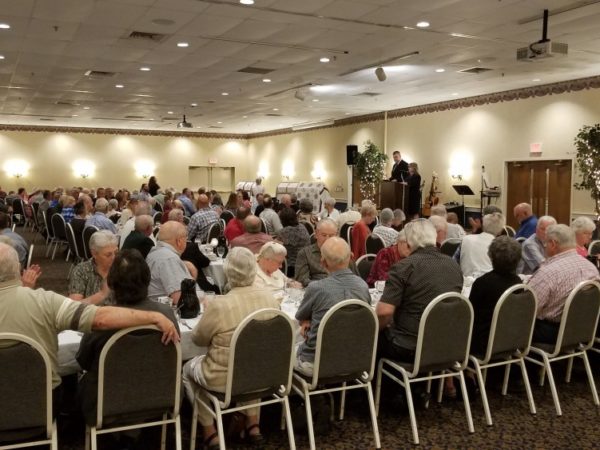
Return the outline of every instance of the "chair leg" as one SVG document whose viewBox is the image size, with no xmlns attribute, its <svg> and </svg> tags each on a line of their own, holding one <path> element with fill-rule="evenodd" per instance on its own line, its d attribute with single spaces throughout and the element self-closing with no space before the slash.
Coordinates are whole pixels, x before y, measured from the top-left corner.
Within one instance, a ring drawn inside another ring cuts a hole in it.
<svg viewBox="0 0 600 450">
<path fill-rule="evenodd" d="M 380 360 L 378 364 L 377 375 L 376 383 L 375 396 L 375 408 L 376 414 L 378 417 L 379 412 L 380 400 L 381 388 L 382 374 L 383 360 Z"/>
<path fill-rule="evenodd" d="M 346 392 L 347 391 L 343 390 L 341 391 L 340 408 L 339 419 L 341 422 L 344 418 L 345 406 L 345 402 Z M 345 381 L 342 385 L 345 388 L 347 384 Z"/>
<path fill-rule="evenodd" d="M 475 361 L 473 361 L 475 368 L 478 383 L 482 400 L 486 422 L 488 426 L 492 426 L 493 424 L 486 390 L 485 386 L 485 382 L 479 363 Z"/>
<path fill-rule="evenodd" d="M 539 374 L 539 386 L 544 386 L 545 379 L 546 369 L 545 363 L 541 365 L 541 366 Z"/>
<path fill-rule="evenodd" d="M 163 423 L 161 427 L 161 450 L 165 450 L 166 448 L 166 441 L 167 427 L 166 423 Z M 167 418 L 167 414 L 163 414 L 163 420 L 164 422 Z"/>
<path fill-rule="evenodd" d="M 91 444 L 91 450 L 97 450 L 97 437 L 96 428 L 94 427 L 92 427 L 90 431 L 91 435 L 90 434 Z"/>
<path fill-rule="evenodd" d="M 54 421 L 53 424 L 52 429 L 51 446 L 51 450 L 58 450 L 58 445 L 57 428 L 56 421 Z"/>
<path fill-rule="evenodd" d="M 520 364 L 523 380 L 525 387 L 530 407 L 531 414 L 536 414 L 536 409 L 533 397 L 529 380 L 526 367 L 525 362 L 523 358 L 520 359 Z"/>
<path fill-rule="evenodd" d="M 290 450 L 296 450 L 293 428 L 288 396 L 285 396 L 283 400 L 284 405 L 285 417 L 286 424 L 289 444 Z"/>
<path fill-rule="evenodd" d="M 594 403 L 596 406 L 600 405 L 596 387 L 595 384 L 588 357 L 586 352 L 583 352 L 582 356 L 589 383 L 593 398 Z"/>
<path fill-rule="evenodd" d="M 440 403 L 442 402 L 444 385 L 444 378 L 440 378 L 439 381 L 438 389 L 437 402 Z M 442 373 L 445 373 L 445 371 L 442 371 Z"/>
<path fill-rule="evenodd" d="M 461 369 L 458 373 L 461 385 L 461 388 L 463 397 L 463 401 L 467 418 L 468 428 L 470 433 L 474 433 L 474 428 L 471 411 L 468 396 L 468 394 L 464 377 L 464 373 Z"/>
<path fill-rule="evenodd" d="M 87 425 L 86 427 L 85 436 L 85 444 L 84 449 L 86 450 L 90 450 L 90 429 Z"/>
<path fill-rule="evenodd" d="M 193 409 L 192 424 L 190 435 L 190 450 L 195 450 L 196 444 L 196 437 L 198 421 L 198 410 L 197 401 L 194 397 L 193 405 Z"/>
<path fill-rule="evenodd" d="M 510 374 L 511 364 L 507 364 L 505 367 L 503 383 L 502 391 L 502 395 L 505 396 L 507 395 L 507 391 L 509 379 Z"/>
<path fill-rule="evenodd" d="M 213 402 L 214 406 L 215 406 L 216 422 L 219 441 L 220 450 L 226 450 L 226 446 L 225 441 L 223 425 L 223 420 L 220 406 L 218 402 Z"/>
<path fill-rule="evenodd" d="M 566 383 L 570 383 L 571 379 L 572 370 L 574 357 L 570 357 L 572 358 L 568 358 L 568 362 L 566 371 L 565 380 Z"/>
<path fill-rule="evenodd" d="M 403 373 L 407 402 L 409 411 L 409 415 L 413 437 L 413 443 L 417 446 L 419 443 L 419 439 L 416 419 L 413 401 L 410 384 L 410 382 Z"/>
<path fill-rule="evenodd" d="M 315 450 L 315 443 L 314 430 L 312 418 L 312 411 L 310 401 L 310 397 L 309 392 L 305 389 L 304 396 L 305 394 L 305 404 L 307 424 L 308 433 L 310 450 Z"/>
<path fill-rule="evenodd" d="M 373 429 L 374 438 L 375 442 L 375 448 L 379 450 L 381 446 L 380 438 L 374 402 L 372 389 L 371 382 L 367 382 L 367 390 L 368 400 Z"/>
<path fill-rule="evenodd" d="M 58 249 L 59 242 L 55 242 L 54 249 L 52 254 L 52 258 L 50 258 L 54 261 L 57 249 Z"/>
<path fill-rule="evenodd" d="M 182 443 L 181 422 L 181 417 L 178 413 L 176 420 L 175 421 L 175 436 L 176 450 L 182 450 Z"/>
<path fill-rule="evenodd" d="M 554 378 L 551 366 L 550 367 L 550 362 L 547 356 L 544 353 L 542 356 L 544 364 L 545 370 L 547 373 L 548 380 L 550 387 L 555 407 L 557 416 L 561 416 L 562 412 L 558 396 Z"/>
</svg>

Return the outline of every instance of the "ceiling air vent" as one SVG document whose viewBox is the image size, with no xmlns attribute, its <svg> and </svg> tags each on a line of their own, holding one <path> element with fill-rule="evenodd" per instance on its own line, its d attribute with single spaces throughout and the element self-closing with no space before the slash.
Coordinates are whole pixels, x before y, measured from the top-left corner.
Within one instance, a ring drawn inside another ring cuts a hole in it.
<svg viewBox="0 0 600 450">
<path fill-rule="evenodd" d="M 381 93 L 371 92 L 363 92 L 361 93 L 353 95 L 356 96 L 360 96 L 373 97 L 381 95 Z"/>
<path fill-rule="evenodd" d="M 265 116 L 270 117 L 280 117 L 284 116 L 282 114 L 272 113 L 269 113 L 265 114 Z"/>
<path fill-rule="evenodd" d="M 80 104 L 80 103 L 74 100 L 59 100 L 55 102 L 56 105 L 63 106 L 79 106 Z"/>
<path fill-rule="evenodd" d="M 38 120 L 43 121 L 53 121 L 56 119 L 48 118 L 41 118 Z"/>
<path fill-rule="evenodd" d="M 134 119 L 138 120 L 145 119 L 145 117 L 144 116 L 132 115 L 128 115 L 124 117 L 126 118 L 124 119 Z"/>
<path fill-rule="evenodd" d="M 110 78 L 115 76 L 117 72 L 103 71 L 93 70 L 89 70 L 85 72 L 85 76 L 86 76 L 93 79 L 97 79 Z"/>
<path fill-rule="evenodd" d="M 211 126 L 213 125 L 209 126 L 208 128 L 213 129 L 221 129 L 224 127 L 220 126 Z"/>
<path fill-rule="evenodd" d="M 168 36 L 165 34 L 136 31 L 132 31 L 127 37 L 128 39 L 137 40 L 142 40 L 156 42 L 161 42 Z"/>
<path fill-rule="evenodd" d="M 168 116 L 170 117 L 162 117 L 161 121 L 176 121 L 180 120 L 176 117 Z"/>
<path fill-rule="evenodd" d="M 270 73 L 274 71 L 275 69 L 262 68 L 258 67 L 254 67 L 248 66 L 237 71 L 243 73 L 256 74 L 260 74 L 262 75 Z"/>
<path fill-rule="evenodd" d="M 482 73 L 493 70 L 493 69 L 481 67 L 471 67 L 473 68 L 464 69 L 457 72 L 462 73 L 477 74 Z"/>
</svg>

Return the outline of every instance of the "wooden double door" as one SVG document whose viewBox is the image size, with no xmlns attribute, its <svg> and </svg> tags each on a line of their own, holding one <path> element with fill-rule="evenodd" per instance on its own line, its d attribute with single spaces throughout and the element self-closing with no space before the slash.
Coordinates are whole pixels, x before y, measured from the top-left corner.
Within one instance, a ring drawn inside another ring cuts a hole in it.
<svg viewBox="0 0 600 450">
<path fill-rule="evenodd" d="M 506 213 L 507 223 L 516 229 L 519 225 L 513 215 L 513 210 L 516 205 L 523 202 L 531 204 L 534 214 L 538 217 L 545 215 L 553 216 L 559 223 L 570 224 L 572 177 L 572 160 L 550 160 L 548 161 L 516 161 L 507 163 L 507 209 Z"/>
</svg>

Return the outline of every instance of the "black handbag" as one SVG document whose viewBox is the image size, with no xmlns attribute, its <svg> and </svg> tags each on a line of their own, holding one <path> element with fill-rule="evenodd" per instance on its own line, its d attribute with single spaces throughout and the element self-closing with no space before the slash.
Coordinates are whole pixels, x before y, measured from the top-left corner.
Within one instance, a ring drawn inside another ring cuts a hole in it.
<svg viewBox="0 0 600 450">
<path fill-rule="evenodd" d="M 181 295 L 179 301 L 178 308 L 181 319 L 188 319 L 197 317 L 200 312 L 200 307 L 199 300 L 196 294 L 196 282 L 192 279 L 184 279 L 181 283 Z"/>
</svg>

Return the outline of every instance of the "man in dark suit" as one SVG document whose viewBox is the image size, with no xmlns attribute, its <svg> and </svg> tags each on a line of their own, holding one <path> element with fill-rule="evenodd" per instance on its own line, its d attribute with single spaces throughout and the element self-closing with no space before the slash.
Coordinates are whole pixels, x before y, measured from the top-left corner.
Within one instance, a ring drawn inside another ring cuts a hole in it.
<svg viewBox="0 0 600 450">
<path fill-rule="evenodd" d="M 153 240 L 148 236 L 151 236 L 153 231 L 153 218 L 148 215 L 143 215 L 135 217 L 135 229 L 127 237 L 124 242 L 122 249 L 137 249 L 142 255 L 145 258 L 155 244 Z"/>
<path fill-rule="evenodd" d="M 400 182 L 404 181 L 408 174 L 408 164 L 406 161 L 402 160 L 401 155 L 399 151 L 394 151 L 393 154 L 394 165 L 393 165 L 391 174 L 390 181 L 395 181 Z"/>
</svg>

